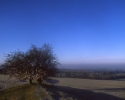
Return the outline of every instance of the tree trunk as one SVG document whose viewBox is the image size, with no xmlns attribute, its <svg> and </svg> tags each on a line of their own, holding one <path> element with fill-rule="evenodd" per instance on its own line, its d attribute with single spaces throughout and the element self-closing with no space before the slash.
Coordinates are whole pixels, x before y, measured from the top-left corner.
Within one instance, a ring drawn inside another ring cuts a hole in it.
<svg viewBox="0 0 125 100">
<path fill-rule="evenodd" d="M 41 78 L 38 78 L 37 80 L 40 85 L 41 85 Z"/>
<path fill-rule="evenodd" d="M 32 78 L 29 78 L 29 82 L 31 86 L 32 84 Z"/>
</svg>

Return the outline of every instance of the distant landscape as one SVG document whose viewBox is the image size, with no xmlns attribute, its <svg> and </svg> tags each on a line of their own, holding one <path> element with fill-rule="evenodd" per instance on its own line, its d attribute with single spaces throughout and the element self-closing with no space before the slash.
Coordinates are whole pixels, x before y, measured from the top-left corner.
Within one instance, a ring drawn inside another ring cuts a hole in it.
<svg viewBox="0 0 125 100">
<path fill-rule="evenodd" d="M 58 68 L 67 69 L 76 69 L 89 70 L 89 69 L 92 70 L 98 70 L 96 69 L 101 70 L 125 70 L 125 63 L 112 63 L 111 64 L 109 63 L 110 64 L 106 63 L 102 64 L 104 63 L 100 64 L 93 64 L 89 63 L 91 64 L 87 63 L 89 64 L 62 64 L 58 66 Z"/>
</svg>

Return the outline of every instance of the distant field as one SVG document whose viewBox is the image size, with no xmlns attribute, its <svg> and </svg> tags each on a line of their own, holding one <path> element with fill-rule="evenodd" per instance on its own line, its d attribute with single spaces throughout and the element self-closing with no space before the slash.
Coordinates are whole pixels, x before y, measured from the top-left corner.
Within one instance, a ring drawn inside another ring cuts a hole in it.
<svg viewBox="0 0 125 100">
<path fill-rule="evenodd" d="M 8 88 L 19 85 L 24 84 L 27 82 L 23 82 L 19 81 L 21 82 L 17 81 L 15 80 L 17 79 L 13 78 L 10 79 L 8 75 L 0 75 L 0 89 L 4 89 Z M 5 86 L 7 87 L 2 87 Z"/>
<path fill-rule="evenodd" d="M 0 75 L 0 81 L 4 81 L 8 79 L 10 77 L 7 75 Z"/>
</svg>

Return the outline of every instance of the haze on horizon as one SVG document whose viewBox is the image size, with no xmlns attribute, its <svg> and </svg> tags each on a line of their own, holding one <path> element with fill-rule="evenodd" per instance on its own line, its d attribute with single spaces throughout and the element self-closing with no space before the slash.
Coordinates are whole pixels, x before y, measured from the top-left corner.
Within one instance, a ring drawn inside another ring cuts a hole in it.
<svg viewBox="0 0 125 100">
<path fill-rule="evenodd" d="M 32 1 L 26 0 L 0 0 L 0 64 L 5 60 L 4 55 L 17 50 L 25 51 L 30 48 L 31 44 L 35 44 L 36 46 L 40 46 L 44 44 L 44 43 L 48 43 L 52 45 L 54 53 L 56 54 L 59 60 L 62 65 L 71 64 L 69 65 L 75 64 L 73 65 L 80 64 L 125 64 L 125 8 L 124 3 L 125 5 L 125 0 L 30 0 Z"/>
</svg>

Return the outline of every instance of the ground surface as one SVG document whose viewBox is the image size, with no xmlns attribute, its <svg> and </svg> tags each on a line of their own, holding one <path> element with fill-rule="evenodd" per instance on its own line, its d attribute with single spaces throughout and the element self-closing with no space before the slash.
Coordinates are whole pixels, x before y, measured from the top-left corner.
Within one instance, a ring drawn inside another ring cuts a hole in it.
<svg viewBox="0 0 125 100">
<path fill-rule="evenodd" d="M 35 89 L 32 95 L 34 95 L 40 98 L 42 99 L 40 100 L 125 100 L 125 81 L 123 80 L 118 81 L 102 80 L 96 80 L 82 79 L 64 78 L 49 78 L 47 82 L 43 82 L 42 86 L 36 85 L 35 84 Z M 15 82 L 17 83 L 12 83 L 5 87 L 7 88 L 18 85 L 27 83 L 25 82 Z M 6 84 L 6 82 L 7 76 L 0 76 L 0 81 L 4 81 L 4 84 Z M 12 95 L 12 93 L 16 93 L 14 92 L 13 92 L 10 94 L 7 91 L 8 95 Z M 26 99 L 24 100 L 28 100 L 30 99 Z M 22 90 L 21 90 L 22 92 L 24 91 Z M 0 96 L 2 96 L 1 93 Z M 13 99 L 16 100 L 18 99 Z M 24 99 L 19 99 L 22 100 Z"/>
<path fill-rule="evenodd" d="M 7 75 L 0 75 L 0 90 L 8 88 L 15 86 L 20 85 L 27 83 L 26 81 L 20 81 L 22 80 L 18 81 L 14 78 L 9 78 L 9 76 Z"/>
<path fill-rule="evenodd" d="M 102 100 L 125 100 L 125 81 L 106 80 L 99 80 L 83 79 L 66 78 L 52 78 L 51 80 L 50 78 L 50 83 L 51 83 L 58 89 L 56 90 L 60 90 L 60 94 L 62 92 L 64 96 L 66 93 L 70 94 L 69 97 L 73 97 L 75 100 L 75 98 L 79 100 L 84 100 L 83 98 L 85 98 L 85 100 L 99 100 L 99 99 Z"/>
</svg>

